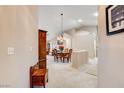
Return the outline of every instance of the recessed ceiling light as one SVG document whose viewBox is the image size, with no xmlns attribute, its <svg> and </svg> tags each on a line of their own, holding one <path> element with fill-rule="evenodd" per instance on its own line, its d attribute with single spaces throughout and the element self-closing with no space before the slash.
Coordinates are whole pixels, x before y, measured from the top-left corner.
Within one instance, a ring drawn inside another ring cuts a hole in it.
<svg viewBox="0 0 124 93">
<path fill-rule="evenodd" d="M 96 13 L 92 14 L 97 17 L 98 15 L 97 11 Z"/>
<path fill-rule="evenodd" d="M 79 24 L 80 23 L 84 21 L 82 19 L 78 19 Z"/>
</svg>

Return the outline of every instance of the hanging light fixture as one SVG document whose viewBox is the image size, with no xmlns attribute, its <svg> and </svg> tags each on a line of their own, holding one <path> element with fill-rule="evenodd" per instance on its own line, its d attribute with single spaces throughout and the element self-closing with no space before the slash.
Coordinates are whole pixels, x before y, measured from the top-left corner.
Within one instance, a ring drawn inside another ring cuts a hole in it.
<svg viewBox="0 0 124 93">
<path fill-rule="evenodd" d="M 58 34 L 57 41 L 58 47 L 61 52 L 63 51 L 64 47 L 64 37 L 63 24 L 63 13 L 60 14 L 61 18 L 61 32 L 59 36 Z"/>
<path fill-rule="evenodd" d="M 56 38 L 59 40 L 63 41 L 64 40 L 64 36 L 62 35 L 64 35 L 63 28 L 63 13 L 61 13 L 61 34 Z"/>
</svg>

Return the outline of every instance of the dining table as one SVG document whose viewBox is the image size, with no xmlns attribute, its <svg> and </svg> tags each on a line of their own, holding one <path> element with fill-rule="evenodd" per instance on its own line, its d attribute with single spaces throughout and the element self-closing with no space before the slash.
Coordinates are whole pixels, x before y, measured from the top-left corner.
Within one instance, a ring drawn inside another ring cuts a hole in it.
<svg viewBox="0 0 124 93">
<path fill-rule="evenodd" d="M 63 54 L 61 55 L 68 54 L 69 54 L 69 52 L 57 52 L 57 54 Z"/>
<path fill-rule="evenodd" d="M 63 59 L 65 56 L 69 55 L 69 52 L 57 52 L 57 55 L 61 56 L 59 57 Z M 64 63 L 64 60 L 63 61 Z"/>
</svg>

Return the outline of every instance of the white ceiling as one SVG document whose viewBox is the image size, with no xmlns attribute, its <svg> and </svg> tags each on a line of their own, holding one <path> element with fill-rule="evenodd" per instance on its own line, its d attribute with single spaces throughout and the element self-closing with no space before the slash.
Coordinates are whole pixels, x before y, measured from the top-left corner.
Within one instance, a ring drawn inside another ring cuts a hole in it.
<svg viewBox="0 0 124 93">
<path fill-rule="evenodd" d="M 93 13 L 97 13 L 97 6 L 91 5 L 70 5 L 66 6 L 56 5 L 53 6 L 47 5 L 44 6 L 43 5 L 39 6 L 39 15 L 38 13 L 39 19 L 39 29 L 45 30 L 48 31 L 48 40 L 52 39 L 53 38 L 61 32 L 61 18 L 60 14 L 62 13 L 64 14 L 63 19 L 63 27 L 64 31 L 70 29 L 81 26 L 96 25 L 97 25 L 97 17 L 93 15 L 95 14 Z M 78 21 L 79 19 L 83 20 L 80 24 Z"/>
</svg>

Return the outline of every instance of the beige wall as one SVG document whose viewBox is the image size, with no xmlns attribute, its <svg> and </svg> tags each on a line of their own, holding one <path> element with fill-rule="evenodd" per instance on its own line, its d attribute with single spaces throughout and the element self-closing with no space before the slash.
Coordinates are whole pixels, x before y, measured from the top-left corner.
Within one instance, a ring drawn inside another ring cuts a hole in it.
<svg viewBox="0 0 124 93">
<path fill-rule="evenodd" d="M 98 70 L 99 74 L 97 75 L 99 75 L 98 80 L 98 87 L 124 87 L 124 72 L 123 74 L 124 68 L 124 33 L 116 34 L 117 35 L 106 36 L 106 27 L 105 10 L 105 6 L 100 6 L 99 9 L 99 17 L 98 21 L 99 19 L 98 25 L 99 23 L 98 29 L 99 27 L 98 35 L 99 33 L 99 49 L 98 66 Z"/>
<path fill-rule="evenodd" d="M 35 6 L 0 6 L 0 87 L 29 87 L 29 67 L 37 62 L 37 49 L 38 51 L 37 42 L 38 35 L 37 30 L 37 7 Z M 8 52 L 8 47 L 13 47 L 15 50 L 15 54 L 13 55 L 8 55 L 7 50 Z M 32 46 L 32 51 L 31 49 Z"/>
<path fill-rule="evenodd" d="M 72 40 L 70 39 L 72 39 L 70 35 L 66 33 L 64 33 L 64 40 L 65 38 L 64 48 L 68 48 L 71 49 L 72 47 L 71 42 L 72 44 Z"/>
<path fill-rule="evenodd" d="M 95 36 L 97 31 L 96 26 L 85 26 L 87 27 L 83 27 L 79 30 L 72 30 L 68 32 L 66 32 L 72 36 L 71 38 L 72 40 L 71 44 L 72 42 L 72 47 L 74 51 L 77 50 L 87 50 L 89 54 L 89 58 L 94 58 L 96 54 L 95 55 L 96 47 L 95 49 L 96 45 L 94 45 L 94 40 L 96 40 L 96 36 Z"/>
</svg>

